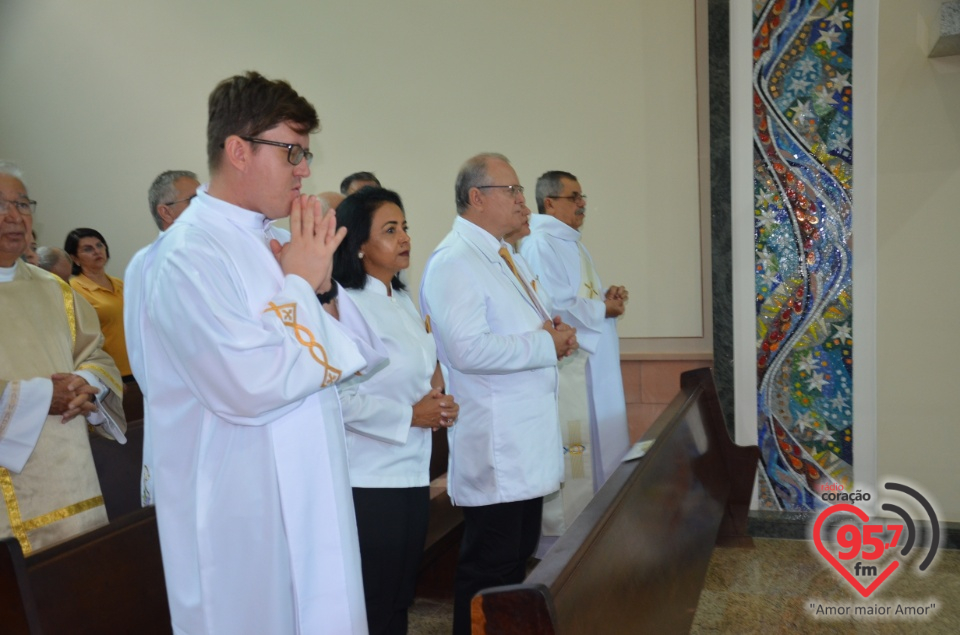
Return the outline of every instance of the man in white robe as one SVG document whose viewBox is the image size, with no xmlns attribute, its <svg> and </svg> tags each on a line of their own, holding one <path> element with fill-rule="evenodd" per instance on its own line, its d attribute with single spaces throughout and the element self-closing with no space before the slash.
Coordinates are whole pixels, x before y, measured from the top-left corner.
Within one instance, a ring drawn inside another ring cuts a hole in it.
<svg viewBox="0 0 960 635">
<path fill-rule="evenodd" d="M 616 468 L 630 445 L 620 365 L 616 318 L 623 314 L 628 296 L 626 288 L 614 286 L 604 291 L 589 252 L 582 244 L 580 230 L 586 209 L 586 198 L 576 177 L 567 172 L 551 171 L 541 176 L 537 181 L 536 198 L 539 213 L 531 218 L 531 235 L 521 241 L 520 251 L 550 298 L 554 312 L 577 329 L 580 350 L 560 363 L 560 421 L 564 445 L 565 479 L 561 490 L 545 499 L 543 529 L 544 536 L 539 551 L 541 555 L 562 534 Z"/>
<path fill-rule="evenodd" d="M 323 216 L 317 199 L 300 195 L 302 180 L 310 175 L 309 135 L 319 124 L 314 108 L 288 85 L 251 72 L 222 81 L 210 95 L 207 146 L 211 183 L 202 186 L 186 212 L 148 249 L 139 278 L 125 281 L 142 308 L 139 329 L 146 416 L 145 434 L 153 449 L 153 489 L 174 633 L 217 634 L 367 633 L 358 545 L 335 383 L 365 367 L 364 348 L 322 309 L 315 294 L 329 291 L 332 257 L 345 232 L 336 232 L 334 215 Z M 273 221 L 290 215 L 291 233 L 273 228 Z"/>
<path fill-rule="evenodd" d="M 558 360 L 576 348 L 575 331 L 551 318 L 513 260 L 503 236 L 519 230 L 529 217 L 516 173 L 503 155 L 483 154 L 468 160 L 461 169 L 455 185 L 458 215 L 451 231 L 433 253 L 425 269 L 421 290 L 421 309 L 436 340 L 439 360 L 449 371 L 448 389 L 460 403 L 459 422 L 448 430 L 449 448 L 448 492 L 454 504 L 463 507 L 465 526 L 455 578 L 454 635 L 470 634 L 470 602 L 475 592 L 491 586 L 518 583 L 524 578 L 527 558 L 534 553 L 540 532 L 542 497 L 558 488 L 562 472 L 556 400 Z"/>
<path fill-rule="evenodd" d="M 61 279 L 18 259 L 30 237 L 35 202 L 30 200 L 18 169 L 10 163 L 0 161 L 0 315 L 5 326 L 0 335 L 0 496 L 4 502 L 0 514 L 0 537 L 16 537 L 25 556 L 105 524 L 107 517 L 89 442 L 88 423 L 97 425 L 98 432 L 122 441 L 124 425 L 120 376 L 114 362 L 102 349 L 103 338 L 95 311 Z"/>
<path fill-rule="evenodd" d="M 155 178 L 148 191 L 148 205 L 153 219 L 161 234 L 168 229 L 185 210 L 196 196 L 200 184 L 194 172 L 185 170 L 169 170 L 162 173 Z M 125 298 L 124 311 L 124 328 L 128 357 L 132 372 L 142 392 L 145 388 L 142 378 L 145 374 L 141 353 L 140 317 L 142 310 L 140 303 L 141 297 L 128 291 Z M 143 463 L 141 477 L 141 506 L 153 505 L 152 480 L 152 447 L 149 442 L 149 438 L 144 438 Z M 139 280 L 141 276 L 145 257 L 153 243 L 137 251 L 129 262 L 124 276 L 124 280 Z"/>
</svg>

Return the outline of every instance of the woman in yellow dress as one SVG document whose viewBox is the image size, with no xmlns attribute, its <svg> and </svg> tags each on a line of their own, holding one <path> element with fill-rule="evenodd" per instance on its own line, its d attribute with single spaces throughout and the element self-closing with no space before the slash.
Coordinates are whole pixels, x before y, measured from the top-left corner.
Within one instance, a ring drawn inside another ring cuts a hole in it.
<svg viewBox="0 0 960 635">
<path fill-rule="evenodd" d="M 105 340 L 103 348 L 114 360 L 122 376 L 125 383 L 134 381 L 127 355 L 123 319 L 123 281 L 107 274 L 105 268 L 110 256 L 109 248 L 105 239 L 97 230 L 89 228 L 78 228 L 71 231 L 65 240 L 64 249 L 70 256 L 73 262 L 73 275 L 70 280 L 71 286 L 93 306 L 97 313 Z"/>
</svg>

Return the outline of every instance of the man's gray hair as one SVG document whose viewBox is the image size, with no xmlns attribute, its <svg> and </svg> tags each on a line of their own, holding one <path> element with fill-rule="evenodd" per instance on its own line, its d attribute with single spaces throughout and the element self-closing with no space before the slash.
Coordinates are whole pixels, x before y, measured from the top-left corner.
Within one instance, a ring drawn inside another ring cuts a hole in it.
<svg viewBox="0 0 960 635">
<path fill-rule="evenodd" d="M 489 160 L 500 160 L 510 165 L 509 161 L 504 155 L 497 153 L 481 153 L 467 160 L 461 167 L 456 179 L 455 190 L 457 213 L 462 215 L 469 208 L 469 193 L 470 189 L 487 184 L 488 176 L 487 165 Z"/>
<path fill-rule="evenodd" d="M 21 168 L 16 164 L 10 161 L 0 160 L 0 174 L 6 175 L 15 178 L 23 183 L 23 176 Z"/>
<path fill-rule="evenodd" d="M 42 246 L 37 248 L 36 252 L 38 256 L 38 266 L 45 270 L 50 271 L 63 259 L 69 260 L 69 256 L 64 250 L 57 247 L 47 246 Z"/>
<path fill-rule="evenodd" d="M 177 194 L 174 183 L 181 178 L 190 178 L 194 180 L 198 180 L 196 175 L 193 171 L 179 170 L 170 170 L 162 173 L 156 178 L 150 187 L 148 194 L 148 202 L 151 214 L 159 229 L 163 229 L 163 220 L 160 215 L 158 209 L 160 205 L 171 201 Z"/>
<path fill-rule="evenodd" d="M 545 213 L 544 201 L 547 198 L 559 196 L 563 189 L 562 179 L 567 179 L 573 181 L 578 181 L 577 177 L 568 172 L 555 170 L 546 172 L 538 178 L 535 191 L 535 195 L 538 212 L 542 214 Z"/>
</svg>

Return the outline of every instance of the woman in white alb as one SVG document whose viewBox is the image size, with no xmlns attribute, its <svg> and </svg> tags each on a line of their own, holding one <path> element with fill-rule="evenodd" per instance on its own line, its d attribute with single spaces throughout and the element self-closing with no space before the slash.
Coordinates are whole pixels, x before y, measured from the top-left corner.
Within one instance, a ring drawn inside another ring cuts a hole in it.
<svg viewBox="0 0 960 635">
<path fill-rule="evenodd" d="M 356 377 L 340 385 L 350 478 L 355 502 L 368 624 L 372 635 L 407 632 L 407 610 L 413 601 L 416 575 L 425 540 L 429 505 L 429 470 L 432 431 L 455 423 L 459 408 L 452 396 L 443 394 L 443 381 L 438 365 L 435 344 L 398 275 L 410 263 L 410 241 L 401 200 L 395 192 L 369 186 L 347 197 L 337 208 L 337 224 L 349 231 L 334 257 L 333 274 L 361 315 L 352 317 L 347 306 L 341 306 L 340 320 L 362 319 L 383 342 L 389 354 L 389 362 L 375 373 Z"/>
</svg>

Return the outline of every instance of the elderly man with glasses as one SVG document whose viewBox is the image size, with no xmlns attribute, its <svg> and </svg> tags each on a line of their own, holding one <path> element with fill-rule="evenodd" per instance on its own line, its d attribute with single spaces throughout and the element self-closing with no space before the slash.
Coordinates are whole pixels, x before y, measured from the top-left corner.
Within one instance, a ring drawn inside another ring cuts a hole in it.
<svg viewBox="0 0 960 635">
<path fill-rule="evenodd" d="M 557 362 L 577 348 L 576 332 L 552 316 L 512 256 L 504 237 L 521 230 L 530 216 L 517 175 L 506 158 L 498 154 L 480 154 L 468 160 L 460 170 L 455 184 L 457 214 L 451 231 L 435 250 L 425 268 L 421 291 L 421 309 L 437 343 L 439 359 L 449 371 L 447 389 L 460 403 L 459 422 L 448 430 L 449 450 L 448 492 L 454 504 L 463 508 L 465 527 L 455 579 L 454 634 L 470 634 L 470 603 L 474 593 L 491 586 L 519 583 L 524 579 L 527 560 L 535 551 L 540 532 L 542 497 L 558 489 L 563 472 L 557 411 Z"/>
<path fill-rule="evenodd" d="M 27 555 L 107 523 L 107 516 L 90 447 L 87 423 L 95 425 L 98 432 L 125 442 L 120 375 L 112 359 L 102 349 L 103 338 L 95 310 L 62 280 L 19 259 L 29 239 L 37 203 L 29 198 L 20 170 L 9 162 L 0 162 L 0 313 L 4 326 L 0 341 L 0 490 L 3 494 L 3 509 L 0 513 L 0 537 L 15 537 Z"/>
<path fill-rule="evenodd" d="M 530 219 L 531 234 L 521 242 L 520 250 L 551 300 L 553 309 L 566 322 L 577 328 L 580 350 L 560 363 L 560 423 L 564 447 L 565 479 L 561 489 L 547 497 L 544 504 L 543 531 L 539 551 L 542 555 L 564 531 L 616 468 L 629 447 L 629 435 L 620 366 L 616 318 L 624 313 L 628 293 L 624 287 L 612 286 L 604 290 L 590 254 L 582 243 L 580 229 L 584 221 L 587 199 L 576 176 L 564 171 L 548 171 L 537 180 L 536 201 L 539 213 Z"/>
<path fill-rule="evenodd" d="M 145 394 L 145 443 L 151 447 L 152 484 L 174 633 L 367 633 L 359 550 L 339 401 L 333 384 L 385 359 L 373 353 L 380 340 L 358 341 L 321 307 L 316 294 L 330 292 L 333 254 L 343 238 L 333 214 L 323 215 L 317 198 L 300 194 L 302 183 L 310 174 L 310 134 L 320 126 L 314 107 L 285 81 L 272 81 L 253 71 L 221 81 L 209 96 L 207 139 L 209 184 L 201 185 L 189 207 L 146 253 L 141 273 L 125 281 L 140 310 L 127 318 L 136 321 L 136 376 Z M 290 217 L 290 232 L 275 227 L 275 221 Z"/>
</svg>

